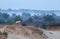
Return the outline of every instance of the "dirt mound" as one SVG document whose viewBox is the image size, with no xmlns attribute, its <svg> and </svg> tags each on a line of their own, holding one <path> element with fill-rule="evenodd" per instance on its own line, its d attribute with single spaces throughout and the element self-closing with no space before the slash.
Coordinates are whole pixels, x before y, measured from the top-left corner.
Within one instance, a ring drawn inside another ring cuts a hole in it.
<svg viewBox="0 0 60 39">
<path fill-rule="evenodd" d="M 29 37 L 29 39 L 46 39 L 46 37 L 44 36 L 42 31 L 38 28 L 30 26 L 26 26 L 14 25 L 6 25 L 8 26 L 4 25 L 7 27 L 4 27 L 4 30 L 8 32 L 10 34 L 16 33 L 15 34 L 27 37 Z"/>
</svg>

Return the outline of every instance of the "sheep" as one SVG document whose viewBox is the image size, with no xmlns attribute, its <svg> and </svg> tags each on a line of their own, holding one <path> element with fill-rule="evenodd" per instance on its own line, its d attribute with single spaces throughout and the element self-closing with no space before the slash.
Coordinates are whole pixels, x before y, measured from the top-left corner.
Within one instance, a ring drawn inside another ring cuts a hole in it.
<svg viewBox="0 0 60 39">
<path fill-rule="evenodd" d="M 14 23 L 19 24 L 21 23 L 21 21 L 17 21 Z"/>
</svg>

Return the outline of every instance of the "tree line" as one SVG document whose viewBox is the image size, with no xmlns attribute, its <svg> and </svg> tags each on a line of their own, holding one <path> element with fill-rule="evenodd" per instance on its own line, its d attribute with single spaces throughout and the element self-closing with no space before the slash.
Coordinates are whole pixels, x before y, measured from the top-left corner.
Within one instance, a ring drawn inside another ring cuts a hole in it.
<svg viewBox="0 0 60 39">
<path fill-rule="evenodd" d="M 43 16 L 36 14 L 38 15 L 33 15 L 33 16 L 29 13 L 22 12 L 24 13 L 20 16 L 21 15 L 16 15 L 14 12 L 14 15 L 13 13 L 11 17 L 8 13 L 4 13 L 0 12 L 0 24 L 13 24 L 17 21 L 21 21 L 21 22 L 26 24 L 27 25 L 33 25 L 37 27 L 47 28 L 45 27 L 50 26 L 56 26 L 54 25 L 59 26 L 60 24 L 60 19 L 58 15 L 57 17 L 57 15 L 53 13 L 50 15 L 51 14 L 43 15 Z"/>
</svg>

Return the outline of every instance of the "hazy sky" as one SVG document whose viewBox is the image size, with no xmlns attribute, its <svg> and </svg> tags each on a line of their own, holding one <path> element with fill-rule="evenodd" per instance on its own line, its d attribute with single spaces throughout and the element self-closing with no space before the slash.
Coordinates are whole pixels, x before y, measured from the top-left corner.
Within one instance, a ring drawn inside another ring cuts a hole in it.
<svg viewBox="0 0 60 39">
<path fill-rule="evenodd" d="M 60 0 L 0 0 L 0 8 L 9 9 L 7 8 L 18 9 L 20 8 L 21 9 L 33 9 L 46 10 L 52 10 L 50 9 L 56 10 L 60 10 Z"/>
</svg>

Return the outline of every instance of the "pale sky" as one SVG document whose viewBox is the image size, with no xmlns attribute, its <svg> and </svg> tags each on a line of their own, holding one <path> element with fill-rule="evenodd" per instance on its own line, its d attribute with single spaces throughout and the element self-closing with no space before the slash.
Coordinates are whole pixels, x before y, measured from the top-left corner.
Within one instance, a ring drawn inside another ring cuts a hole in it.
<svg viewBox="0 0 60 39">
<path fill-rule="evenodd" d="M 60 10 L 60 0 L 0 0 L 0 8 L 9 9 L 7 8 L 18 9 L 30 9 L 43 10 Z"/>
</svg>

